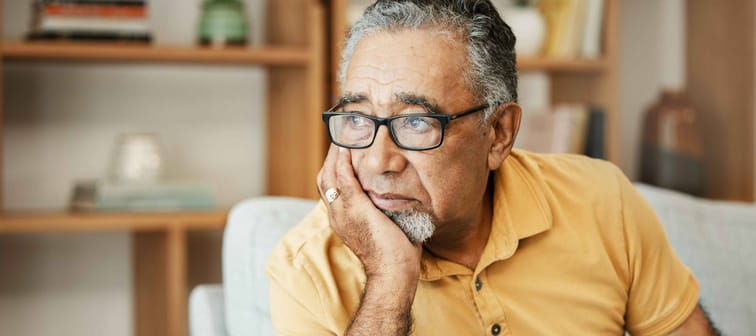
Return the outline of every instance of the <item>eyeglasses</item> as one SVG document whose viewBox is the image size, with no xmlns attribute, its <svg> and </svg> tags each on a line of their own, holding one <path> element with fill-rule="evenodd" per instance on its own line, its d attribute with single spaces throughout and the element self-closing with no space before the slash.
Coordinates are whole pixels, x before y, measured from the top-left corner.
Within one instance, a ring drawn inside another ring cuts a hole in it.
<svg viewBox="0 0 756 336">
<path fill-rule="evenodd" d="M 326 124 L 331 141 L 338 146 L 353 149 L 367 148 L 373 144 L 379 127 L 384 124 L 388 129 L 393 142 L 400 148 L 407 150 L 421 151 L 437 148 L 442 144 L 446 125 L 453 120 L 468 115 L 484 110 L 491 105 L 485 104 L 474 107 L 459 113 L 450 115 L 441 114 L 423 113 L 398 115 L 386 118 L 380 118 L 355 112 L 333 112 L 343 104 L 338 104 L 322 114 L 323 120 Z"/>
</svg>

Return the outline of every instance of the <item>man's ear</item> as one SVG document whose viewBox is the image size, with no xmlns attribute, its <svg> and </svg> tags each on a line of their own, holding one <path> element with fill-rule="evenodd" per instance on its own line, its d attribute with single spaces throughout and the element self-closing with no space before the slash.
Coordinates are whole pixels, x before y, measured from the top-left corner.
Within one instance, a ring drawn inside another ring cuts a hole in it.
<svg viewBox="0 0 756 336">
<path fill-rule="evenodd" d="M 490 124 L 491 129 L 490 136 L 492 140 L 488 155 L 488 165 L 490 170 L 494 170 L 498 169 L 506 157 L 510 154 L 519 130 L 522 111 L 520 106 L 513 102 L 500 105 L 491 117 Z"/>
</svg>

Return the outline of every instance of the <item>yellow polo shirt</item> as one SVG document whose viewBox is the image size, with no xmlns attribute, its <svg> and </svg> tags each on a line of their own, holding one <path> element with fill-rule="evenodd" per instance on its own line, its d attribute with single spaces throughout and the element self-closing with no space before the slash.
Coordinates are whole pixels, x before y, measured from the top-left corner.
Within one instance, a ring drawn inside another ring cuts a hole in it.
<svg viewBox="0 0 756 336">
<path fill-rule="evenodd" d="M 423 253 L 421 277 L 412 309 L 414 335 L 622 335 L 626 328 L 632 335 L 665 335 L 683 323 L 697 305 L 699 286 L 691 273 L 674 253 L 655 214 L 618 169 L 609 163 L 571 155 L 542 155 L 515 150 L 495 174 L 494 207 L 492 230 L 476 270 Z M 270 306 L 275 330 L 278 335 L 343 335 L 359 306 L 366 276 L 358 259 L 330 229 L 325 207 L 320 203 L 304 220 L 289 232 L 275 248 L 267 267 L 270 284 Z"/>
</svg>

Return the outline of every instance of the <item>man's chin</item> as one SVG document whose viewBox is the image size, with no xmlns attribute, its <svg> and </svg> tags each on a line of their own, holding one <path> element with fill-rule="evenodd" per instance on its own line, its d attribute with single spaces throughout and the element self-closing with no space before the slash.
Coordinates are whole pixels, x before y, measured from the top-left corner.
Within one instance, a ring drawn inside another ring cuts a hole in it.
<svg viewBox="0 0 756 336">
<path fill-rule="evenodd" d="M 425 243 L 431 238 L 435 230 L 435 225 L 430 215 L 424 212 L 423 212 L 410 208 L 396 211 L 392 210 L 387 210 L 381 209 L 382 212 L 399 226 L 411 242 L 416 243 Z"/>
</svg>

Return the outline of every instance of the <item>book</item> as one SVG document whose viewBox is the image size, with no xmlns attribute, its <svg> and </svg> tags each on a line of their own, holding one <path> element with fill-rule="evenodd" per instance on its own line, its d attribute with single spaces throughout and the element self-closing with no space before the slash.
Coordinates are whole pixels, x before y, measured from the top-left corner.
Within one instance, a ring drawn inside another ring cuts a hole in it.
<svg viewBox="0 0 756 336">
<path fill-rule="evenodd" d="M 558 46 L 558 48 L 552 56 L 569 59 L 572 58 L 576 58 L 580 56 L 580 47 L 582 44 L 583 36 L 585 25 L 586 0 L 570 0 L 568 8 L 565 16 L 565 20 L 560 28 L 563 29 L 561 42 Z"/>
<path fill-rule="evenodd" d="M 604 21 L 604 4 L 605 0 L 587 0 L 587 3 L 585 19 L 585 25 L 580 54 L 583 58 L 594 59 L 599 57 L 601 53 L 601 43 Z"/>
<path fill-rule="evenodd" d="M 111 32 L 94 32 L 64 31 L 41 31 L 37 32 L 32 32 L 27 35 L 27 39 L 32 40 L 60 40 L 95 41 L 114 41 L 125 42 L 146 43 L 151 41 L 152 37 L 150 34 L 140 33 L 135 34 Z"/>
<path fill-rule="evenodd" d="M 603 28 L 605 0 L 542 0 L 539 6 L 547 24 L 547 36 L 544 48 L 544 55 L 548 57 L 567 59 L 582 58 L 596 58 L 600 56 Z"/>
<path fill-rule="evenodd" d="M 581 104 L 561 104 L 554 107 L 554 115 L 553 138 L 551 152 L 556 153 L 564 153 L 581 154 L 584 152 L 587 130 L 588 111 L 586 106 Z"/>
<path fill-rule="evenodd" d="M 94 4 L 99 5 L 139 5 L 146 6 L 148 0 L 35 0 L 40 4 L 83 4 L 90 5 Z"/>
<path fill-rule="evenodd" d="M 543 50 L 544 55 L 553 57 L 558 54 L 563 38 L 564 30 L 563 26 L 564 26 L 569 5 L 571 0 L 542 0 L 539 4 L 539 8 L 543 15 L 546 22 L 547 30 L 547 34 Z"/>
<path fill-rule="evenodd" d="M 130 4 L 126 5 L 100 4 L 81 4 L 75 3 L 71 4 L 61 3 L 49 3 L 42 6 L 40 14 L 44 17 L 87 17 L 110 18 L 138 18 L 143 19 L 147 17 L 147 8 L 143 5 L 134 5 Z"/>
<path fill-rule="evenodd" d="M 120 19 L 89 17 L 43 17 L 40 21 L 37 29 L 41 31 L 78 32 L 108 32 L 130 34 L 140 33 L 145 34 L 149 34 L 149 22 L 145 19 Z"/>
<path fill-rule="evenodd" d="M 584 154 L 590 157 L 600 159 L 607 159 L 606 152 L 606 118 L 604 110 L 600 107 L 594 106 L 589 109 L 586 139 Z"/>
<path fill-rule="evenodd" d="M 542 153 L 562 153 L 583 154 L 586 144 L 588 113 L 586 106 L 581 104 L 558 104 L 550 109 L 542 111 L 531 111 L 523 114 L 519 133 L 514 147 Z"/>
<path fill-rule="evenodd" d="M 164 181 L 152 183 L 115 183 L 104 181 L 84 181 L 76 183 L 69 208 L 73 211 L 163 211 L 209 209 L 215 208 L 214 198 L 207 187 L 201 184 L 193 182 L 171 181 Z"/>
<path fill-rule="evenodd" d="M 33 18 L 28 39 L 63 39 L 61 38 L 88 40 L 124 40 L 151 41 L 150 26 L 146 2 L 133 0 L 110 1 L 88 0 L 47 0 L 45 1 L 36 1 L 33 6 Z"/>
<path fill-rule="evenodd" d="M 515 147 L 538 153 L 547 153 L 552 152 L 552 147 L 554 135 L 554 114 L 549 110 L 531 110 L 523 113 L 519 132 L 515 142 Z"/>
</svg>

